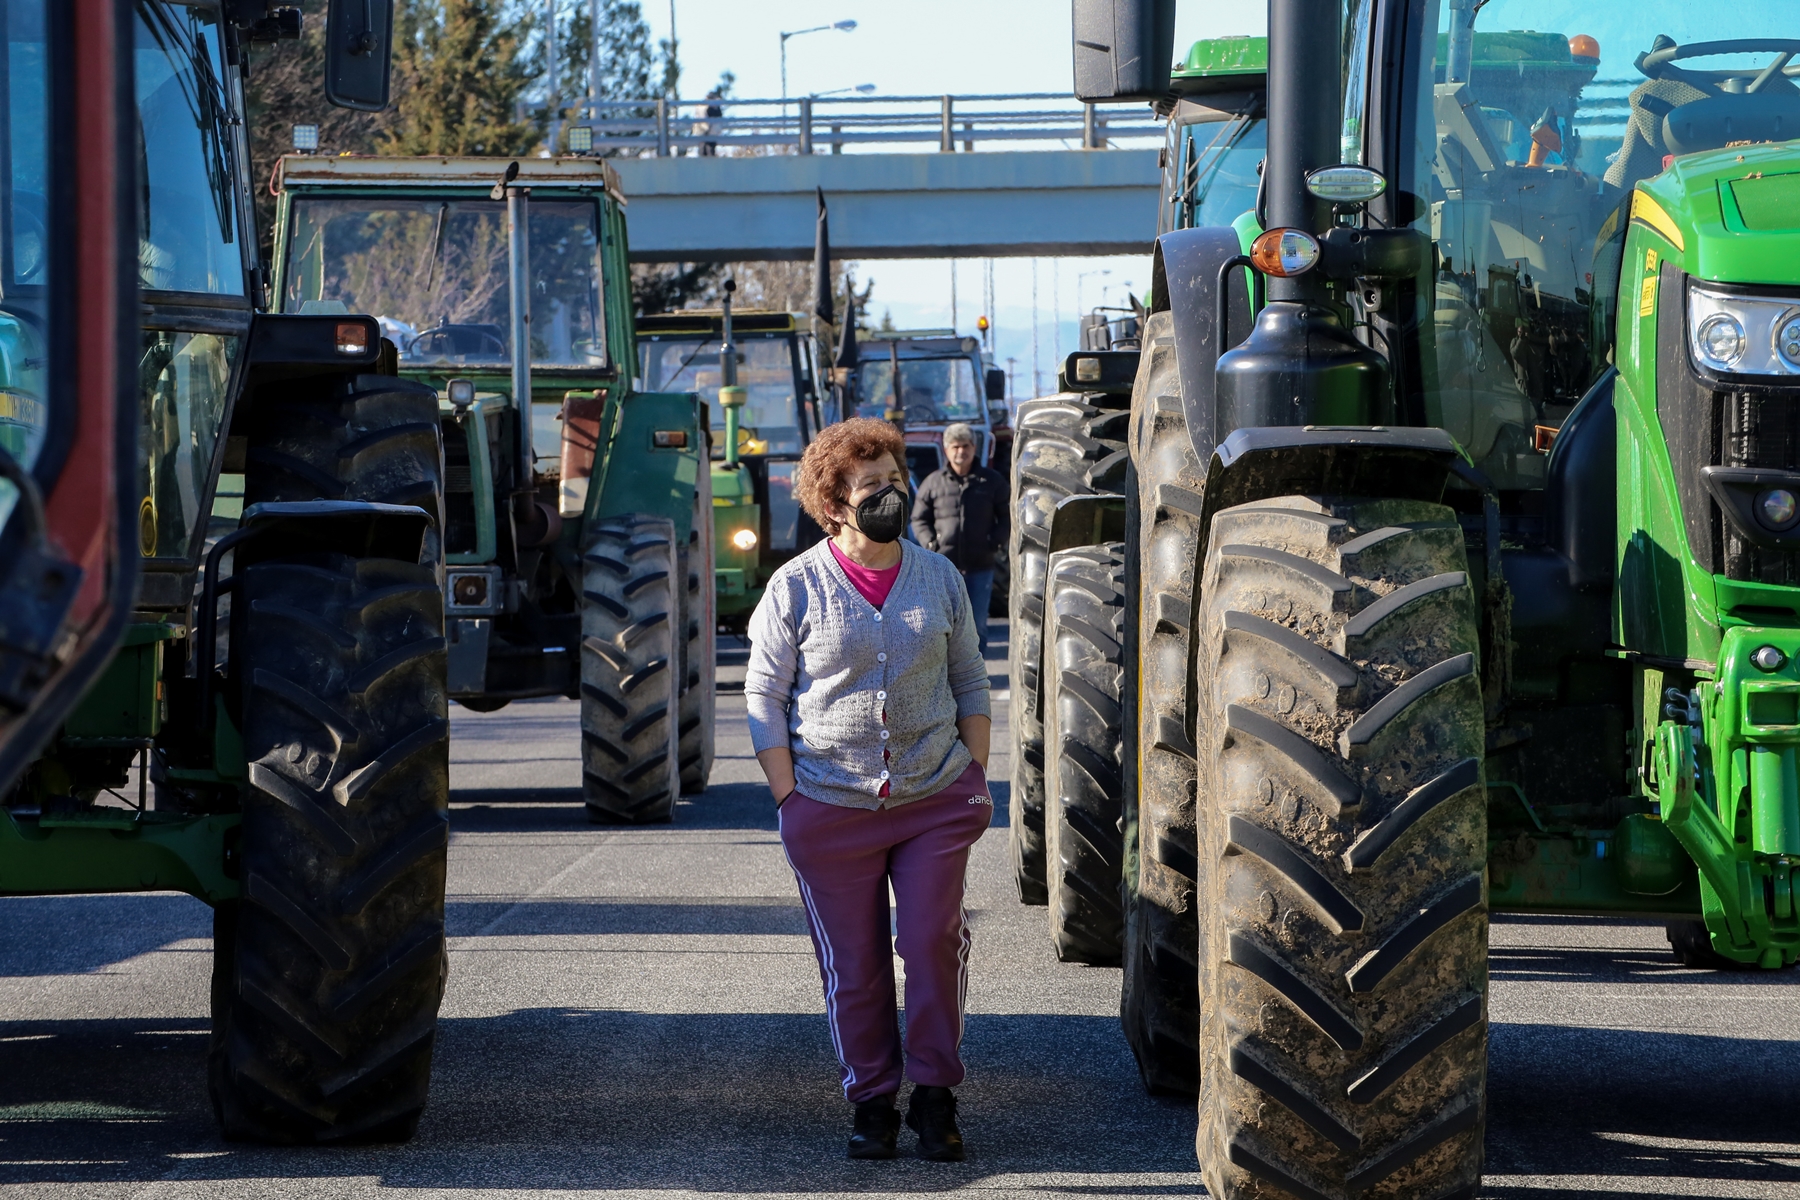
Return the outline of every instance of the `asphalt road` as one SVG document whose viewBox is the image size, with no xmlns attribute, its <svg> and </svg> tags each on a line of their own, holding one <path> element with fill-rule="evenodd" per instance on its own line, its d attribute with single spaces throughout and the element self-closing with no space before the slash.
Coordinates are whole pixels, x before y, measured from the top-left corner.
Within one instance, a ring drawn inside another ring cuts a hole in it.
<svg viewBox="0 0 1800 1200">
<path fill-rule="evenodd" d="M 215 1134 L 204 1085 L 210 914 L 196 900 L 162 895 L 4 900 L 0 911 L 0 1195 L 74 1197 L 341 1197 L 403 1190 L 410 1196 L 808 1196 L 1154 1197 L 1198 1194 L 1189 1104 L 1145 1097 L 1117 1027 L 1118 972 L 1057 964 L 1047 948 L 1043 910 L 1018 906 L 1006 870 L 1003 803 L 970 871 L 975 941 L 965 1050 L 971 1076 L 961 1091 L 969 1163 L 849 1163 L 841 1157 L 847 1122 L 803 918 L 742 724 L 742 694 L 723 691 L 715 786 L 679 808 L 673 826 L 625 831 L 588 826 L 579 805 L 575 704 L 526 702 L 486 716 L 454 709 L 449 978 L 430 1105 L 416 1140 L 402 1147 L 291 1150 L 226 1145 Z M 1494 927 L 1488 1196 L 1509 1200 L 1575 1196 L 1800 1197 L 1800 997 L 1794 974 L 1716 976 L 1675 967 L 1657 925 L 1501 918 Z M 1002 645 L 994 649 L 996 687 L 1005 688 Z M 742 679 L 728 652 L 721 680 Z"/>
</svg>

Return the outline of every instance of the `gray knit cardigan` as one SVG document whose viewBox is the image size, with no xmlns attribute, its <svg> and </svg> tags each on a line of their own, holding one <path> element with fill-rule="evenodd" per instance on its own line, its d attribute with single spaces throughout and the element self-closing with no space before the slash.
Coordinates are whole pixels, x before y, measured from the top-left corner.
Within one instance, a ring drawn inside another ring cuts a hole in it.
<svg viewBox="0 0 1800 1200">
<path fill-rule="evenodd" d="M 860 596 L 823 541 L 778 568 L 749 622 L 751 649 L 745 685 L 750 732 L 756 752 L 786 745 L 793 754 L 798 792 L 812 799 L 847 807 L 875 809 L 925 798 L 947 787 L 972 761 L 954 722 L 971 715 L 989 715 L 989 681 L 974 629 L 966 588 L 956 568 L 942 555 L 902 541 L 902 567 L 880 611 Z M 878 794 L 884 781 L 890 785 L 887 798 Z"/>
</svg>

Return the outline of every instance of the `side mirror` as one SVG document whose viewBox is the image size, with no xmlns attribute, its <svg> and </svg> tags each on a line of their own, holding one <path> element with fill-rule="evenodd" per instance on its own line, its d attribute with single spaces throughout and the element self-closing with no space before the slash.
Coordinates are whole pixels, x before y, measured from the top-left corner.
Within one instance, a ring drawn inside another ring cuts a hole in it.
<svg viewBox="0 0 1800 1200">
<path fill-rule="evenodd" d="M 985 371 L 985 398 L 989 401 L 1004 401 L 1006 397 L 1006 374 L 1004 370 L 997 368 L 990 368 Z"/>
<path fill-rule="evenodd" d="M 1010 415 L 1007 405 L 1002 401 L 996 401 L 988 405 L 990 425 L 996 428 L 1003 427 L 1008 424 Z"/>
<path fill-rule="evenodd" d="M 1074 92 L 1077 99 L 1087 102 L 1112 101 L 1156 101 L 1168 94 L 1174 50 L 1175 0 L 1072 0 Z"/>
<path fill-rule="evenodd" d="M 330 104 L 362 111 L 379 111 L 388 105 L 394 11 L 393 0 L 330 0 L 326 21 L 325 43 L 326 55 L 324 90 Z"/>
</svg>

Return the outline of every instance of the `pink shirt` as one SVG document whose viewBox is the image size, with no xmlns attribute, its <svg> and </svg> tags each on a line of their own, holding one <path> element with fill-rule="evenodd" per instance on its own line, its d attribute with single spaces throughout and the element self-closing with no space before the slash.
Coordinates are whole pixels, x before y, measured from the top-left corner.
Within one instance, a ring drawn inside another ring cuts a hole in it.
<svg viewBox="0 0 1800 1200">
<path fill-rule="evenodd" d="M 878 610 L 882 607 L 896 581 L 904 559 L 897 561 L 891 568 L 873 569 L 859 565 L 849 558 L 832 542 L 829 547 L 835 559 L 859 594 Z"/>
</svg>

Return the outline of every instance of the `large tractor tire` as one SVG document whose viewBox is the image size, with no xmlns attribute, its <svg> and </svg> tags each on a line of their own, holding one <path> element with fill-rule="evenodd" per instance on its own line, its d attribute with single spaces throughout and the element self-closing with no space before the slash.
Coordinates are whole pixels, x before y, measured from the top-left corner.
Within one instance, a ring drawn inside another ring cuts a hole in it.
<svg viewBox="0 0 1800 1200">
<path fill-rule="evenodd" d="M 1129 739 L 1137 768 L 1127 781 L 1125 909 L 1122 961 L 1121 1023 L 1147 1089 L 1155 1094 L 1194 1095 L 1198 1086 L 1197 933 L 1194 903 L 1195 843 L 1195 769 L 1188 678 L 1189 625 L 1199 542 L 1205 464 L 1197 457 L 1186 426 L 1177 368 L 1171 312 L 1150 315 L 1144 335 L 1145 350 L 1134 394 L 1131 449 L 1135 477 L 1131 600 L 1137 607 L 1133 686 L 1135 737 Z"/>
<path fill-rule="evenodd" d="M 680 680 L 679 727 L 680 794 L 695 795 L 705 792 L 714 760 L 716 712 L 716 585 L 710 472 L 703 461 L 696 490 L 691 533 L 679 556 L 678 577 L 683 582 L 681 627 L 684 635 Z"/>
<path fill-rule="evenodd" d="M 1123 542 L 1058 551 L 1051 556 L 1044 634 L 1046 876 L 1051 937 L 1060 961 L 1110 966 L 1119 965 L 1122 928 L 1120 900 L 1122 761 L 1121 677 L 1125 611 Z"/>
<path fill-rule="evenodd" d="M 346 378 L 327 391 L 309 378 L 259 387 L 244 419 L 249 437 L 245 474 L 245 506 L 271 501 L 358 500 L 422 507 L 434 517 L 421 560 L 437 568 L 443 515 L 442 483 L 443 461 L 436 391 L 422 383 L 389 376 L 363 375 Z"/>
<path fill-rule="evenodd" d="M 280 1142 L 405 1140 L 413 1134 L 426 1101 L 438 1009 L 445 977 L 445 868 L 448 833 L 447 703 L 441 594 L 431 565 L 317 553 L 256 562 L 237 575 L 233 641 L 249 773 L 236 852 L 243 899 L 220 906 L 216 916 L 210 1089 L 225 1137 Z"/>
<path fill-rule="evenodd" d="M 1064 394 L 1019 406 L 1014 446 L 1011 531 L 1009 537 L 1009 668 L 1012 781 L 1008 846 L 1021 901 L 1033 905 L 1047 904 L 1044 837 L 1044 751 L 1042 707 L 1039 692 L 1045 591 L 1048 578 L 1050 524 L 1057 502 L 1071 495 L 1122 491 L 1128 459 L 1123 439 L 1129 411 L 1096 407 L 1081 395 Z"/>
<path fill-rule="evenodd" d="M 1462 534 L 1451 509 L 1417 501 L 1322 501 L 1294 496 L 1242 505 L 1219 513 L 1210 528 L 1195 635 L 1199 705 L 1198 878 L 1201 1073 L 1197 1149 L 1207 1190 L 1219 1200 L 1336 1196 L 1407 1198 L 1473 1197 L 1480 1181 L 1485 1113 L 1487 950 L 1484 732 L 1475 601 L 1468 583 Z"/>
<path fill-rule="evenodd" d="M 686 582 L 681 574 L 673 524 L 668 518 L 635 514 L 601 520 L 589 534 L 583 557 L 582 589 L 581 710 L 584 797 L 590 818 L 598 823 L 650 823 L 670 821 L 680 785 L 679 728 L 680 651 L 685 638 L 678 626 Z"/>
</svg>

